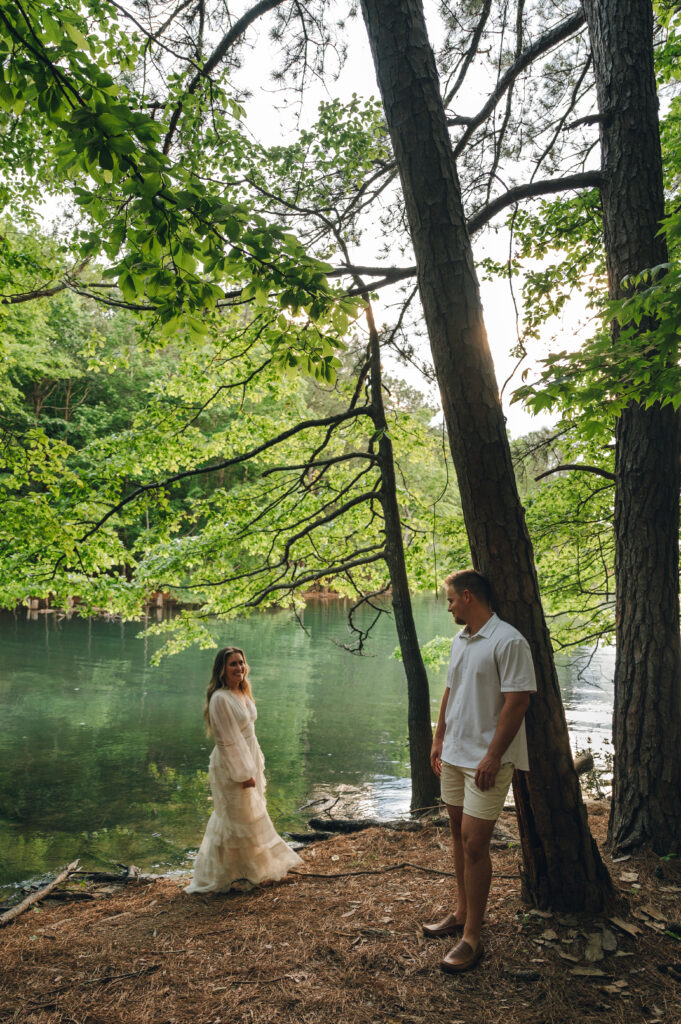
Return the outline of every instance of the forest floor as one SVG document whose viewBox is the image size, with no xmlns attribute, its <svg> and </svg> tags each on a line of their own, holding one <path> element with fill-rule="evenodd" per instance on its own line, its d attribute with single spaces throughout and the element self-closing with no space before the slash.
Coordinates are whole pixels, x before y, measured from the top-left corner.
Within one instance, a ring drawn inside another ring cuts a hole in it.
<svg viewBox="0 0 681 1024">
<path fill-rule="evenodd" d="M 604 854 L 621 901 L 612 918 L 533 911 L 521 902 L 517 846 L 493 850 L 494 874 L 484 940 L 487 952 L 476 970 L 456 977 L 441 974 L 439 962 L 454 940 L 426 940 L 419 925 L 449 911 L 452 883 L 449 837 L 446 829 L 432 825 L 417 832 L 397 832 L 382 828 L 333 838 L 304 850 L 302 874 L 275 885 L 208 897 L 183 894 L 184 879 L 167 878 L 89 887 L 96 899 L 44 904 L 19 916 L 0 933 L 0 1020 L 29 1024 L 242 1024 L 588 1024 L 681 1023 L 681 940 L 669 927 L 681 920 L 681 862 L 645 854 L 614 863 Z M 606 833 L 608 807 L 605 801 L 588 805 L 592 831 L 602 848 Z M 505 814 L 500 822 L 507 831 L 515 832 L 514 815 Z"/>
</svg>

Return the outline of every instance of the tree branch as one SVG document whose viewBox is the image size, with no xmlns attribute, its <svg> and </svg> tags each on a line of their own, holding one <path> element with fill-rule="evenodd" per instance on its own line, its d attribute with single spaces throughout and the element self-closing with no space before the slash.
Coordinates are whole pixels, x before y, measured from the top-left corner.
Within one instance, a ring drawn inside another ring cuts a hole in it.
<svg viewBox="0 0 681 1024">
<path fill-rule="evenodd" d="M 288 562 L 292 547 L 300 540 L 319 527 L 334 521 L 358 505 L 371 500 L 380 498 L 380 491 L 372 490 L 356 495 L 341 506 L 333 508 L 331 512 L 324 516 L 320 516 L 309 523 L 301 530 L 287 538 L 282 556 L 281 563 Z"/>
<path fill-rule="evenodd" d="M 582 464 L 561 464 L 545 471 L 534 478 L 536 482 L 556 472 L 568 470 L 578 470 L 598 475 L 614 482 L 616 478 L 615 474 L 599 467 Z"/>
<path fill-rule="evenodd" d="M 365 452 L 351 452 L 346 454 L 322 460 L 296 464 L 271 467 L 263 472 L 260 477 L 264 478 L 275 473 L 299 470 L 306 471 L 312 469 L 330 466 L 342 462 L 358 459 L 362 459 L 377 462 L 377 457 L 371 453 Z"/>
<path fill-rule="evenodd" d="M 523 199 L 535 197 L 546 194 L 551 194 L 572 189 L 601 187 L 605 180 L 603 173 L 595 170 L 565 176 L 560 178 L 524 183 L 514 187 L 492 200 L 470 217 L 467 223 L 469 234 L 473 235 L 491 220 L 501 210 Z"/>
<path fill-rule="evenodd" d="M 48 288 L 36 289 L 31 291 L 5 296 L 0 296 L 0 305 L 21 303 L 38 299 L 51 297 L 66 289 L 68 285 L 62 281 L 60 284 Z"/>
<path fill-rule="evenodd" d="M 476 233 L 483 227 L 500 211 L 523 199 L 575 189 L 601 187 L 606 179 L 601 171 L 593 170 L 557 178 L 525 183 L 515 186 L 482 207 L 468 219 L 467 226 L 470 236 Z M 417 271 L 416 266 L 400 267 L 390 267 L 355 265 L 348 264 L 329 271 L 326 276 L 330 278 L 335 277 L 363 275 L 376 276 L 378 280 L 350 290 L 347 295 L 358 295 L 416 276 Z"/>
<path fill-rule="evenodd" d="M 184 92 L 190 95 L 194 93 L 203 79 L 208 78 L 218 65 L 224 58 L 228 51 L 257 18 L 278 6 L 282 4 L 285 0 L 259 0 L 261 1 L 240 17 L 223 37 L 201 69 L 192 79 Z M 171 117 L 167 134 L 164 141 L 163 152 L 167 156 L 183 109 L 181 100 Z"/>
<path fill-rule="evenodd" d="M 499 80 L 495 89 L 478 113 L 471 118 L 458 118 L 454 117 L 446 119 L 449 125 L 466 124 L 466 129 L 454 148 L 454 158 L 457 159 L 478 126 L 486 120 L 499 101 L 521 73 L 535 60 L 582 28 L 585 23 L 584 11 L 580 10 L 543 35 L 527 48 Z"/>
<path fill-rule="evenodd" d="M 363 406 L 329 417 L 304 421 L 256 447 L 231 459 L 226 459 L 212 465 L 184 471 L 173 475 L 162 480 L 138 487 L 109 510 L 78 540 L 82 543 L 95 533 L 111 517 L 142 495 L 188 478 L 210 473 L 239 464 L 248 460 L 304 430 L 343 422 L 361 415 L 371 416 L 372 410 L 371 406 Z"/>
<path fill-rule="evenodd" d="M 443 100 L 443 106 L 446 108 L 452 101 L 461 86 L 466 75 L 469 67 L 476 54 L 479 43 L 490 13 L 491 7 L 491 0 L 484 0 L 483 7 L 469 47 L 464 57 L 463 62 L 456 81 Z"/>
<path fill-rule="evenodd" d="M 382 547 L 373 555 L 344 562 L 337 565 L 314 571 L 287 583 L 274 584 L 268 587 L 260 594 L 244 605 L 244 607 L 256 607 L 271 593 L 278 590 L 292 590 L 297 589 L 303 584 L 316 581 L 332 575 L 337 575 L 355 567 L 368 564 L 385 559 L 385 551 Z"/>
</svg>

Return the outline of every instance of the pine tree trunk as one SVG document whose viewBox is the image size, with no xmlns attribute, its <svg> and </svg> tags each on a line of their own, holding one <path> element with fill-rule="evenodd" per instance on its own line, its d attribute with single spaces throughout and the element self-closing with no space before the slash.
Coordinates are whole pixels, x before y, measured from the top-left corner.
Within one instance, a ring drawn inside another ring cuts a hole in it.
<svg viewBox="0 0 681 1024">
<path fill-rule="evenodd" d="M 361 0 L 395 157 L 400 174 L 417 267 L 420 293 L 442 400 L 474 565 L 489 576 L 497 596 L 496 610 L 526 636 L 534 654 L 538 688 L 527 717 L 531 770 L 529 776 L 516 773 L 515 787 L 524 863 L 524 896 L 541 906 L 599 911 L 611 896 L 610 881 L 589 831 L 579 783 L 574 767 L 548 633 L 541 608 L 532 549 L 516 487 L 504 419 L 483 320 L 478 285 L 462 207 L 460 191 L 433 55 L 428 40 L 420 0 Z"/>
<path fill-rule="evenodd" d="M 615 763 L 609 838 L 617 850 L 632 849 L 652 840 L 656 852 L 681 851 L 681 648 L 679 632 L 679 516 L 680 456 L 679 417 L 670 406 L 646 409 L 633 402 L 619 418 L 616 429 L 616 488 L 614 518 L 616 590 L 616 655 L 613 736 Z M 584 0 L 593 56 L 601 121 L 602 166 L 606 180 L 601 189 L 610 296 L 621 297 L 623 278 L 667 261 L 666 244 L 658 235 L 664 205 L 658 110 L 653 63 L 653 18 L 650 0 Z"/>
<path fill-rule="evenodd" d="M 384 517 L 386 557 L 390 578 L 395 622 L 407 681 L 408 699 L 408 727 L 411 781 L 411 809 L 416 812 L 434 806 L 439 798 L 439 783 L 430 766 L 430 752 L 432 744 L 431 710 L 428 680 L 420 649 L 414 620 L 405 561 L 401 519 L 398 505 L 392 442 L 388 436 L 382 393 L 382 381 L 379 340 L 370 304 L 367 313 L 370 336 L 371 368 L 371 389 L 374 427 L 381 435 L 378 443 L 381 474 L 381 503 Z"/>
</svg>

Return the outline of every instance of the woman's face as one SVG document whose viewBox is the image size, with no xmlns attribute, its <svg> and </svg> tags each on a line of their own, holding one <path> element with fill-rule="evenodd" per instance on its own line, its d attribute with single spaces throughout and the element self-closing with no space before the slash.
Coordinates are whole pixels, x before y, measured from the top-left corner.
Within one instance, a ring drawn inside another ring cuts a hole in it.
<svg viewBox="0 0 681 1024">
<path fill-rule="evenodd" d="M 227 657 L 225 667 L 225 681 L 228 688 L 233 690 L 240 688 L 246 673 L 246 664 L 243 655 L 239 652 L 232 652 Z"/>
</svg>

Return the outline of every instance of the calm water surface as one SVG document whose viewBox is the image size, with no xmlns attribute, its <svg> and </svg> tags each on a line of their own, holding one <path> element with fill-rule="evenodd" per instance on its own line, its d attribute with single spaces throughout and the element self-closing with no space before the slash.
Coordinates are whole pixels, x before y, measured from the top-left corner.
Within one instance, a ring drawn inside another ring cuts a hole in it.
<svg viewBox="0 0 681 1024">
<path fill-rule="evenodd" d="M 67 620 L 46 613 L 34 619 L 0 614 L 1 669 L 0 673 L 0 884 L 8 885 L 46 872 L 80 856 L 82 865 L 110 867 L 117 861 L 160 872 L 184 866 L 200 841 L 210 810 L 207 763 L 212 744 L 203 733 L 201 710 L 214 652 L 191 650 L 152 667 L 149 660 L 161 641 L 140 639 L 141 623 Z M 349 641 L 342 601 L 310 603 L 304 615 L 307 636 L 288 612 L 268 613 L 216 627 L 217 641 L 246 649 L 258 711 L 257 734 L 266 758 L 269 812 L 279 829 L 301 830 L 317 804 L 339 796 L 334 813 L 391 817 L 408 811 L 410 794 L 406 716 L 406 687 L 401 664 L 391 656 L 396 644 L 393 620 L 383 615 L 364 658 L 350 655 L 340 645 Z M 614 653 L 605 649 L 587 664 L 584 654 L 562 659 L 559 670 L 573 748 L 607 749 L 610 738 Z M 452 631 L 444 602 L 423 596 L 414 602 L 420 643 Z M 437 717 L 445 676 L 445 666 L 430 671 L 433 720 Z"/>
</svg>

